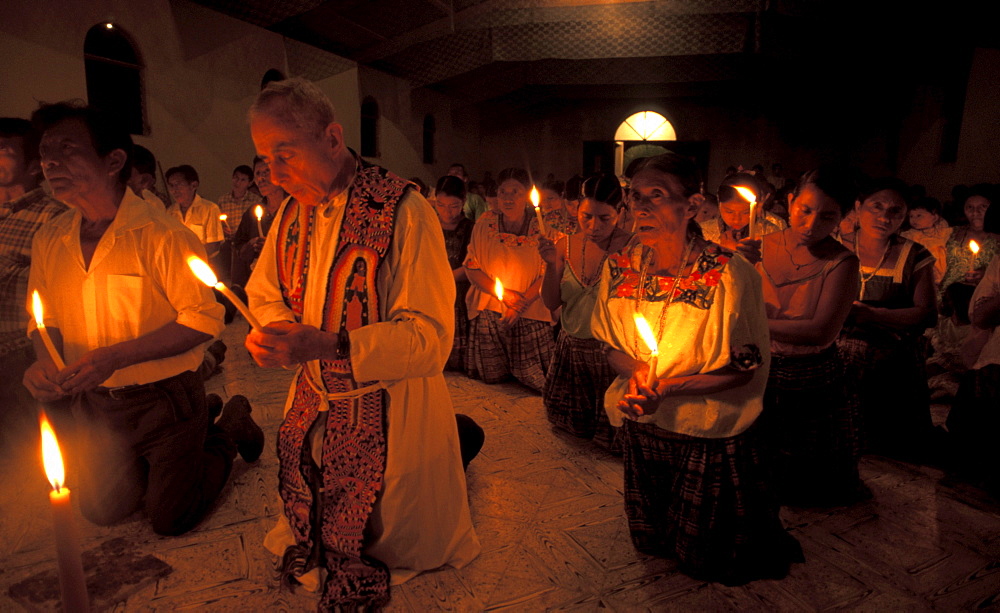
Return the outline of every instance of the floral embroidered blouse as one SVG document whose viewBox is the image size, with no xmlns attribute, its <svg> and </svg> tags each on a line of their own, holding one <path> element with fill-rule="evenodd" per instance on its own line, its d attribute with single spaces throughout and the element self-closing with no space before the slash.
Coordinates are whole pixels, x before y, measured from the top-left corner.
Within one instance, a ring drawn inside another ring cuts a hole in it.
<svg viewBox="0 0 1000 613">
<path fill-rule="evenodd" d="M 724 367 L 753 371 L 753 379 L 746 385 L 710 394 L 672 395 L 663 399 L 657 412 L 638 419 L 673 432 L 704 438 L 721 438 L 739 435 L 759 417 L 770 364 L 769 334 L 759 273 L 744 259 L 710 242 L 702 252 L 688 275 L 679 279 L 642 273 L 645 247 L 638 245 L 629 253 L 609 257 L 598 290 L 598 301 L 592 321 L 592 331 L 596 338 L 636 359 L 649 361 L 651 353 L 637 334 L 633 313 L 641 312 L 658 338 L 657 376 L 663 378 L 711 372 Z M 605 408 L 613 425 L 622 425 L 623 416 L 616 406 L 628 389 L 628 380 L 618 376 L 605 394 Z"/>
</svg>

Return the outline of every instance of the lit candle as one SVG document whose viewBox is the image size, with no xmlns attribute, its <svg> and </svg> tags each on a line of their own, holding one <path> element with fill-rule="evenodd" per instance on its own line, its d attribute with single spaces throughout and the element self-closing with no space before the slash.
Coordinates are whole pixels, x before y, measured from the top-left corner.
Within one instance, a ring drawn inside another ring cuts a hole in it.
<svg viewBox="0 0 1000 613">
<path fill-rule="evenodd" d="M 540 196 L 539 192 L 535 186 L 532 186 L 529 196 L 537 218 L 540 232 L 543 235 L 547 235 L 546 227 L 543 218 L 542 212 L 540 208 Z"/>
<path fill-rule="evenodd" d="M 53 489 L 50 495 L 58 569 L 62 598 L 63 610 L 69 612 L 83 612 L 90 611 L 89 600 L 84 574 L 78 538 L 73 514 L 69 489 L 64 486 L 65 472 L 61 454 L 55 434 L 43 412 L 40 420 L 43 462 L 44 469 Z"/>
<path fill-rule="evenodd" d="M 257 205 L 254 210 L 256 218 L 258 233 L 259 237 L 264 237 L 264 233 L 262 227 L 263 208 L 261 205 Z"/>
<path fill-rule="evenodd" d="M 250 311 L 246 304 L 227 287 L 223 283 L 218 280 L 215 274 L 205 262 L 195 255 L 190 255 L 187 260 L 189 266 L 197 278 L 207 285 L 216 289 L 226 296 L 243 315 L 247 321 L 258 333 L 263 331 L 258 321 Z"/>
<path fill-rule="evenodd" d="M 503 299 L 504 292 L 504 288 L 502 283 L 498 277 L 495 280 L 494 288 L 494 292 L 498 300 L 502 303 Z"/>
<path fill-rule="evenodd" d="M 646 386 L 652 389 L 657 377 L 656 374 L 658 355 L 658 343 L 648 323 L 642 314 L 634 313 L 634 320 L 639 334 L 651 352 L 651 357 L 649 363 L 649 369 Z"/>
<path fill-rule="evenodd" d="M 973 255 L 972 256 L 972 261 L 970 271 L 971 272 L 975 271 L 976 267 L 977 254 L 980 250 L 979 244 L 974 240 L 970 240 L 968 246 Z"/>
<path fill-rule="evenodd" d="M 228 214 L 220 214 L 219 216 L 220 222 L 228 227 L 228 223 L 227 222 L 228 218 Z"/>
<path fill-rule="evenodd" d="M 739 186 L 734 186 L 734 189 L 745 199 L 749 202 L 750 209 L 749 220 L 749 228 L 748 237 L 753 240 L 756 236 L 756 211 L 757 201 L 756 196 L 753 191 L 747 188 Z"/>
<path fill-rule="evenodd" d="M 44 313 L 39 294 L 37 290 L 33 290 L 32 300 L 33 302 L 33 313 L 37 329 L 45 347 L 50 357 L 59 371 L 65 368 L 65 364 L 62 358 L 56 349 L 44 324 Z"/>
</svg>

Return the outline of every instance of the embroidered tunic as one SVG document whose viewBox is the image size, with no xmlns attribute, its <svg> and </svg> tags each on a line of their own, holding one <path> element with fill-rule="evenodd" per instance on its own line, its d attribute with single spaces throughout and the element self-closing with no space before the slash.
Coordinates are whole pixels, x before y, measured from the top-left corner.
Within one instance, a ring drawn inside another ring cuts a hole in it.
<svg viewBox="0 0 1000 613">
<path fill-rule="evenodd" d="M 637 333 L 633 315 L 637 310 L 642 313 L 659 339 L 658 348 L 657 375 L 662 378 L 710 372 L 727 366 L 755 372 L 747 385 L 709 394 L 680 395 L 665 397 L 656 413 L 638 418 L 641 423 L 650 423 L 672 432 L 706 438 L 723 438 L 740 434 L 754 422 L 762 410 L 762 399 L 770 364 L 769 335 L 759 275 L 746 260 L 710 242 L 699 256 L 691 274 L 679 280 L 673 293 L 675 278 L 648 274 L 640 289 L 643 246 L 638 244 L 630 253 L 611 256 L 603 272 L 592 327 L 594 337 L 638 360 L 649 361 L 650 352 Z M 605 394 L 605 407 L 612 425 L 620 426 L 624 419 L 616 404 L 628 390 L 628 379 L 618 376 Z"/>
</svg>

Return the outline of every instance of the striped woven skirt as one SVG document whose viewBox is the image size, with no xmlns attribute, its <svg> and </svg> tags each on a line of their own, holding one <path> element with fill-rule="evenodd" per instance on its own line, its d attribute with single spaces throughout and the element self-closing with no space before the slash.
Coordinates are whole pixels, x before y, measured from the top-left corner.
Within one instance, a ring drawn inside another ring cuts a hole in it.
<svg viewBox="0 0 1000 613">
<path fill-rule="evenodd" d="M 779 579 L 786 575 L 791 563 L 804 561 L 800 545 L 782 526 L 778 516 L 778 506 L 767 484 L 765 467 L 762 462 L 754 429 L 733 437 L 718 439 L 704 439 L 670 432 L 653 425 L 626 420 L 623 427 L 625 502 L 631 536 L 636 549 L 644 553 L 678 560 L 680 571 L 696 579 L 738 585 L 759 579 Z"/>
<path fill-rule="evenodd" d="M 456 300 L 454 309 L 455 319 L 455 324 L 453 346 L 447 362 L 445 366 L 445 370 L 450 370 L 465 371 L 465 366 L 470 322 L 468 321 L 467 310 L 465 299 L 465 294 L 461 289 L 461 284 L 458 295 Z"/>
<path fill-rule="evenodd" d="M 512 376 L 527 387 L 539 392 L 544 388 L 547 371 L 552 359 L 554 344 L 552 327 L 549 323 L 519 317 L 510 328 L 503 329 L 499 324 L 500 315 L 494 311 L 484 310 L 469 323 L 469 335 L 466 359 L 466 371 L 470 377 L 480 379 L 487 383 L 498 383 Z"/>
<path fill-rule="evenodd" d="M 861 446 L 860 420 L 855 406 L 848 402 L 845 385 L 843 365 L 835 345 L 817 354 L 797 356 L 772 356 L 771 368 L 764 399 L 764 411 L 758 423 L 760 433 L 765 439 L 772 459 L 775 490 L 781 503 L 806 506 L 833 506 L 853 503 L 870 495 L 859 478 L 858 468 Z"/>
<path fill-rule="evenodd" d="M 612 448 L 615 434 L 604 407 L 604 394 L 616 375 L 608 363 L 602 342 L 595 339 L 580 339 L 560 330 L 543 395 L 547 417 L 552 424 L 578 437 L 591 439 L 607 448 Z"/>
</svg>

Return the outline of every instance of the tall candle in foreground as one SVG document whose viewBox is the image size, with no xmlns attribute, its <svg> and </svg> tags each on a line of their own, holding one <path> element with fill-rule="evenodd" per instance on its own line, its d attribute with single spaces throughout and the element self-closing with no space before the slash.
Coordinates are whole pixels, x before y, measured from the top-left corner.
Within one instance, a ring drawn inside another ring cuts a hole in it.
<svg viewBox="0 0 1000 613">
<path fill-rule="evenodd" d="M 261 205 L 257 205 L 254 210 L 254 212 L 256 219 L 258 234 L 260 237 L 264 237 L 264 233 L 262 227 L 263 208 Z"/>
<path fill-rule="evenodd" d="M 43 412 L 40 421 L 43 463 L 47 477 L 53 488 L 50 497 L 53 521 L 53 532 L 56 546 L 58 569 L 64 611 L 71 613 L 90 611 L 89 601 L 82 562 L 78 536 L 73 514 L 69 489 L 64 486 L 65 472 L 61 454 L 55 434 L 46 416 Z"/>
<path fill-rule="evenodd" d="M 498 300 L 502 302 L 503 301 L 504 289 L 503 285 L 499 278 L 495 278 L 494 292 Z"/>
<path fill-rule="evenodd" d="M 205 262 L 195 255 L 190 255 L 187 260 L 188 265 L 197 278 L 207 285 L 217 290 L 227 297 L 242 314 L 249 324 L 258 332 L 262 332 L 262 329 L 258 321 L 250 311 L 246 304 L 218 279 L 215 274 Z"/>
<path fill-rule="evenodd" d="M 751 240 L 756 238 L 756 216 L 757 198 L 753 191 L 747 188 L 739 186 L 734 186 L 734 188 L 742 197 L 748 201 L 750 206 L 749 221 L 749 229 L 748 236 Z"/>
<path fill-rule="evenodd" d="M 37 330 L 50 357 L 58 369 L 61 370 L 65 368 L 65 364 L 61 356 L 54 346 L 54 345 L 44 323 L 44 313 L 39 294 L 37 290 L 33 290 L 32 299 L 33 305 L 33 314 L 35 321 Z"/>
<path fill-rule="evenodd" d="M 543 235 L 547 235 L 547 232 L 540 206 L 540 194 L 536 187 L 533 184 L 529 197 L 534 209 L 538 223 L 540 232 Z"/>
<path fill-rule="evenodd" d="M 646 386 L 652 389 L 657 377 L 656 376 L 658 353 L 658 343 L 647 321 L 641 313 L 634 313 L 634 319 L 638 333 L 651 352 L 651 357 L 649 363 L 649 369 Z"/>
<path fill-rule="evenodd" d="M 968 246 L 973 255 L 972 256 L 972 261 L 970 269 L 970 273 L 971 272 L 975 271 L 977 258 L 980 247 L 977 241 L 971 239 Z"/>
</svg>

